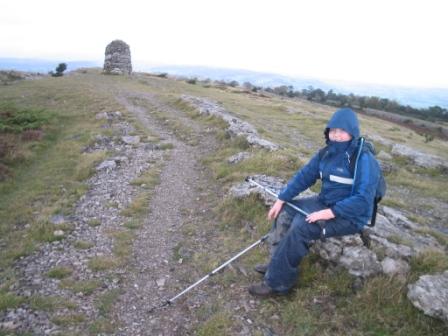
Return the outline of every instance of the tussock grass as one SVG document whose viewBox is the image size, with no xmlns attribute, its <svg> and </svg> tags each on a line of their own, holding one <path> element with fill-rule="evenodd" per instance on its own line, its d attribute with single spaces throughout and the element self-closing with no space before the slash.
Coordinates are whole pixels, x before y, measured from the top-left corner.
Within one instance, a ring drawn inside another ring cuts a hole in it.
<svg viewBox="0 0 448 336">
<path fill-rule="evenodd" d="M 113 289 L 104 293 L 99 297 L 95 300 L 95 304 L 101 316 L 108 316 L 112 310 L 113 306 L 115 302 L 118 298 L 122 290 L 118 289 Z"/>
<path fill-rule="evenodd" d="M 93 293 L 97 288 L 101 287 L 101 282 L 98 280 L 86 280 L 76 281 L 70 278 L 68 279 L 61 280 L 60 287 L 64 289 L 69 289 L 73 291 L 75 293 L 81 293 L 84 295 L 89 295 Z"/>
<path fill-rule="evenodd" d="M 92 257 L 88 263 L 89 268 L 93 270 L 94 271 L 103 271 L 107 270 L 112 269 L 118 266 L 118 263 L 117 259 L 107 256 L 100 256 L 96 257 Z"/>
<path fill-rule="evenodd" d="M 95 305 L 100 315 L 89 327 L 89 332 L 91 335 L 108 334 L 115 334 L 117 326 L 117 322 L 111 315 L 113 306 L 117 300 L 121 293 L 121 289 L 112 289 L 100 295 L 95 301 Z"/>
<path fill-rule="evenodd" d="M 130 217 L 134 219 L 142 218 L 144 214 L 148 213 L 148 208 L 149 202 L 151 198 L 151 192 L 154 188 L 160 181 L 160 175 L 162 168 L 161 164 L 157 163 L 152 167 L 145 172 L 139 177 L 130 182 L 131 184 L 141 186 L 145 188 L 145 191 L 141 192 L 138 196 L 134 198 L 131 204 L 125 209 L 121 211 L 121 214 L 126 217 Z"/>
<path fill-rule="evenodd" d="M 174 148 L 174 145 L 171 143 L 163 143 L 159 145 L 159 148 L 162 150 L 169 150 Z"/>
<path fill-rule="evenodd" d="M 406 170 L 399 170 L 401 171 L 390 174 L 387 178 L 387 182 L 392 184 L 401 186 L 406 188 L 417 194 L 422 195 L 428 197 L 435 197 L 440 199 L 444 201 L 444 202 L 448 202 L 448 190 L 446 187 L 446 176 L 444 175 L 432 176 L 420 175 L 416 176 L 410 172 Z"/>
<path fill-rule="evenodd" d="M 17 308 L 25 301 L 25 298 L 20 296 L 3 291 L 0 291 L 0 311 L 5 311 L 3 310 Z"/>
<path fill-rule="evenodd" d="M 127 217 L 141 216 L 148 211 L 148 205 L 150 198 L 150 196 L 146 194 L 141 194 L 133 199 L 130 205 L 125 209 L 121 211 L 121 215 Z"/>
<path fill-rule="evenodd" d="M 53 312 L 57 310 L 66 308 L 72 310 L 77 308 L 76 304 L 62 297 L 53 296 L 51 297 L 39 296 L 33 295 L 29 300 L 29 304 L 31 309 L 49 312 Z"/>
<path fill-rule="evenodd" d="M 259 233 L 267 232 L 269 224 L 266 218 L 266 213 L 267 209 L 259 198 L 259 196 L 254 194 L 242 199 L 229 198 L 225 199 L 218 209 L 220 222 L 220 226 L 221 230 L 229 232 L 248 233 L 247 225 L 250 225 L 253 229 L 263 231 Z"/>
<path fill-rule="evenodd" d="M 100 317 L 100 318 L 94 321 L 89 327 L 89 335 L 94 335 L 113 334 L 116 330 L 116 321 L 112 320 L 108 318 Z"/>
<path fill-rule="evenodd" d="M 90 248 L 94 246 L 94 244 L 90 242 L 86 241 L 78 240 L 74 242 L 74 246 L 78 249 L 85 250 Z"/>
<path fill-rule="evenodd" d="M 244 143 L 245 139 L 236 138 L 225 142 L 225 145 L 212 156 L 204 160 L 205 164 L 210 167 L 214 176 L 223 183 L 242 181 L 249 175 L 258 174 L 263 174 L 285 178 L 290 177 L 299 167 L 303 165 L 302 161 L 287 150 L 271 152 L 263 150 L 252 149 L 248 150 Z M 226 161 L 231 155 L 247 150 L 253 155 L 251 157 L 236 164 L 230 164 Z"/>
<path fill-rule="evenodd" d="M 440 252 L 434 251 L 426 251 L 428 252 L 422 253 L 411 259 L 411 269 L 410 282 L 413 282 L 417 280 L 419 276 L 426 274 L 430 274 L 438 272 L 442 272 L 448 269 L 448 256 Z"/>
<path fill-rule="evenodd" d="M 117 231 L 112 234 L 114 238 L 114 244 L 113 251 L 114 255 L 118 257 L 121 261 L 120 264 L 124 263 L 124 259 L 128 257 L 132 254 L 132 242 L 136 234 L 131 231 Z"/>
<path fill-rule="evenodd" d="M 50 270 L 47 274 L 48 277 L 58 279 L 62 279 L 67 277 L 71 275 L 73 271 L 71 268 L 62 266 L 60 267 L 55 267 Z"/>
<path fill-rule="evenodd" d="M 141 221 L 137 219 L 132 219 L 123 224 L 123 226 L 131 230 L 135 230 L 139 229 L 143 225 Z"/>
<path fill-rule="evenodd" d="M 448 235 L 430 228 L 428 227 L 424 227 L 415 231 L 417 232 L 417 233 L 430 235 L 431 236 L 435 238 L 440 244 L 446 248 L 448 247 Z"/>
<path fill-rule="evenodd" d="M 78 314 L 73 314 L 57 316 L 52 318 L 52 322 L 57 325 L 60 326 L 69 326 L 79 324 L 85 321 L 86 320 L 86 316 L 82 314 L 76 313 Z"/>
<path fill-rule="evenodd" d="M 211 317 L 202 325 L 198 331 L 198 336 L 212 336 L 229 335 L 230 330 L 229 326 L 230 326 L 232 322 L 229 314 L 224 312 L 219 312 Z"/>
<path fill-rule="evenodd" d="M 387 237 L 387 241 L 388 240 L 393 243 L 400 245 L 403 245 L 411 247 L 413 246 L 413 242 L 402 237 L 403 236 L 395 235 L 391 235 Z"/>
<path fill-rule="evenodd" d="M 92 227 L 97 227 L 101 225 L 101 220 L 97 219 L 91 219 L 90 221 L 89 219 L 88 225 Z"/>
<path fill-rule="evenodd" d="M 76 180 L 81 182 L 87 179 L 92 176 L 95 172 L 95 167 L 106 158 L 107 154 L 105 151 L 98 151 L 90 153 L 83 153 L 79 159 L 75 169 L 74 175 Z"/>
</svg>

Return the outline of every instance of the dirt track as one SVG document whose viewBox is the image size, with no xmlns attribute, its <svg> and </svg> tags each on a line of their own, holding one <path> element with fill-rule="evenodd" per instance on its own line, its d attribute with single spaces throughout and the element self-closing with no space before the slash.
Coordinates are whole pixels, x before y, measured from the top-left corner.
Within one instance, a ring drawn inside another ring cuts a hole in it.
<svg viewBox="0 0 448 336">
<path fill-rule="evenodd" d="M 131 268 L 135 271 L 128 274 L 125 291 L 116 305 L 115 313 L 122 326 L 118 335 L 184 335 L 191 332 L 193 327 L 197 322 L 191 310 L 200 305 L 208 296 L 201 288 L 194 293 L 178 300 L 175 305 L 150 313 L 152 307 L 173 296 L 187 286 L 192 274 L 188 267 L 183 265 L 181 259 L 175 259 L 174 250 L 182 240 L 182 227 L 185 223 L 194 221 L 197 226 L 201 226 L 201 220 L 206 214 L 208 205 L 219 196 L 214 192 L 210 180 L 200 162 L 201 157 L 214 149 L 214 140 L 201 132 L 200 127 L 192 123 L 191 119 L 182 118 L 182 112 L 165 105 L 149 94 L 137 96 L 146 102 L 146 107 L 138 106 L 132 103 L 129 95 L 118 99 L 138 120 L 148 130 L 174 145 L 169 160 L 165 161 L 159 184 L 154 191 L 150 204 L 149 215 L 134 244 L 134 256 Z M 191 146 L 181 141 L 159 121 L 150 114 L 152 108 L 170 115 L 174 113 L 198 133 L 199 146 Z M 197 236 L 197 241 L 201 245 L 207 242 Z M 207 186 L 202 193 L 199 186 Z"/>
</svg>

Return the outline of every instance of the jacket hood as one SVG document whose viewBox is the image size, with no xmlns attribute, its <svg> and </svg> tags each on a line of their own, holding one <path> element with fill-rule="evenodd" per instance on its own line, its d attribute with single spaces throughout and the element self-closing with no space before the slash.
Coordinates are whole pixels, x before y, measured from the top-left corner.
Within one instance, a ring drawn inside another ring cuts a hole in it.
<svg viewBox="0 0 448 336">
<path fill-rule="evenodd" d="M 348 108 L 341 108 L 335 112 L 329 121 L 325 130 L 324 134 L 327 141 L 329 140 L 328 133 L 330 128 L 341 128 L 347 132 L 355 139 L 359 138 L 360 134 L 359 124 L 358 119 L 355 113 L 352 109 Z"/>
</svg>

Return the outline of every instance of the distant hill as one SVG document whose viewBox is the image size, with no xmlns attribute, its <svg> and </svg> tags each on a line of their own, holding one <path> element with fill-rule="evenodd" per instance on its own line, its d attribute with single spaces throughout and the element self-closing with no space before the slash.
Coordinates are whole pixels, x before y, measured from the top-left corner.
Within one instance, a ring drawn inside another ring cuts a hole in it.
<svg viewBox="0 0 448 336">
<path fill-rule="evenodd" d="M 102 66 L 101 62 L 95 61 L 66 61 L 62 59 L 60 60 L 29 59 L 7 58 L 0 58 L 0 70 L 14 70 L 30 72 L 34 72 L 47 73 L 55 69 L 59 63 L 67 63 L 67 71 L 75 70 L 76 69 L 86 67 L 95 67 Z"/>
<path fill-rule="evenodd" d="M 421 88 L 392 86 L 345 82 L 332 82 L 311 78 L 296 78 L 275 74 L 233 69 L 225 69 L 201 67 L 179 66 L 166 66 L 162 67 L 150 67 L 146 68 L 147 71 L 160 72 L 164 72 L 175 75 L 191 77 L 197 77 L 201 79 L 209 78 L 215 80 L 223 80 L 227 81 L 236 80 L 241 84 L 245 82 L 249 82 L 257 86 L 272 87 L 284 85 L 289 86 L 293 86 L 295 90 L 300 90 L 312 86 L 315 88 L 319 88 L 325 91 L 332 90 L 336 93 L 348 94 L 352 93 L 357 95 L 376 96 L 395 100 L 402 104 L 412 106 L 416 108 L 423 108 L 436 105 L 444 108 L 448 108 L 448 89 L 438 88 Z"/>
<path fill-rule="evenodd" d="M 359 95 L 372 96 L 376 96 L 395 100 L 404 105 L 409 105 L 416 108 L 424 108 L 437 105 L 444 108 L 448 108 L 448 89 L 440 88 L 422 88 L 404 87 L 344 82 L 331 82 L 314 78 L 302 78 L 292 77 L 276 74 L 251 71 L 246 70 L 217 68 L 194 66 L 150 66 L 142 62 L 134 62 L 134 70 L 138 71 L 157 72 L 162 72 L 174 75 L 190 77 L 196 77 L 200 79 L 204 79 L 209 78 L 213 80 L 238 81 L 241 85 L 245 82 L 249 82 L 256 86 L 269 87 L 274 87 L 284 85 L 289 86 L 293 86 L 295 90 L 299 90 L 312 86 L 315 88 L 319 88 L 325 91 L 332 90 L 336 93 L 348 94 L 353 93 Z M 54 69 L 59 63 L 63 62 L 67 63 L 69 71 L 84 67 L 95 67 L 102 66 L 102 62 L 98 61 L 74 61 L 30 59 L 0 58 L 0 69 L 13 69 L 22 71 L 41 72 L 46 73 Z"/>
</svg>

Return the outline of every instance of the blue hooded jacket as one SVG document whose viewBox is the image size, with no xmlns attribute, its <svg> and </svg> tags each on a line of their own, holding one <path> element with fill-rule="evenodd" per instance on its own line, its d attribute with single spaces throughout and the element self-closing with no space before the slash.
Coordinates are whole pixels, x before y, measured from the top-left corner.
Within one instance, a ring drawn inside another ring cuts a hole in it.
<svg viewBox="0 0 448 336">
<path fill-rule="evenodd" d="M 380 169 L 377 161 L 369 151 L 362 151 L 357 164 L 357 172 L 356 181 L 353 180 L 353 176 L 350 170 L 350 160 L 357 149 L 358 140 L 360 133 L 358 120 L 355 113 L 350 108 L 343 108 L 336 111 L 328 123 L 324 133 L 328 149 L 321 158 L 319 152 L 315 154 L 309 162 L 297 172 L 293 178 L 289 181 L 286 188 L 279 194 L 278 199 L 285 201 L 290 201 L 301 192 L 313 185 L 318 179 L 322 179 L 322 186 L 319 196 L 319 200 L 332 210 L 335 216 L 344 218 L 354 223 L 361 229 L 371 218 L 376 190 L 380 174 Z M 352 140 L 345 142 L 335 142 L 328 139 L 329 128 L 340 128 L 352 135 Z"/>
</svg>

